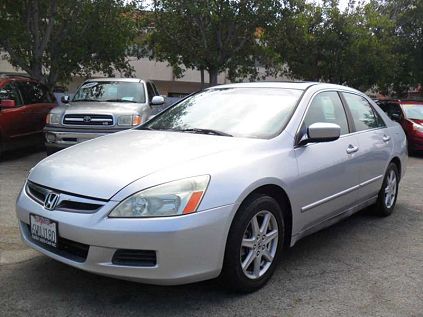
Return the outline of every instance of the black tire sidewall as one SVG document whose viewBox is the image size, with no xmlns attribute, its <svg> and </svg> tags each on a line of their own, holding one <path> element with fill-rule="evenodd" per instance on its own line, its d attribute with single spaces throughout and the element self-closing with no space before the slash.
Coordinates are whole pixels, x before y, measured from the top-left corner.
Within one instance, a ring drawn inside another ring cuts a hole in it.
<svg viewBox="0 0 423 317">
<path fill-rule="evenodd" d="M 379 193 L 377 207 L 377 213 L 382 216 L 389 216 L 393 211 L 396 205 L 397 198 L 399 190 L 399 174 L 397 166 L 393 163 L 390 163 L 386 171 L 382 185 L 382 187 Z M 389 174 L 392 169 L 394 171 L 396 176 L 397 188 L 393 205 L 389 208 L 386 206 L 385 201 L 385 189 L 387 185 L 387 179 Z"/>
<path fill-rule="evenodd" d="M 244 202 L 239 209 L 232 223 L 228 237 L 225 254 L 224 264 L 222 272 L 222 275 L 227 286 L 237 291 L 246 292 L 251 292 L 261 287 L 266 283 L 273 273 L 279 261 L 284 242 L 285 227 L 281 209 L 278 203 L 272 197 L 265 195 L 255 195 Z M 274 215 L 278 225 L 278 244 L 274 260 L 268 270 L 262 277 L 253 280 L 247 277 L 243 272 L 240 261 L 240 257 L 241 243 L 246 229 L 251 219 L 258 213 L 264 210 L 269 211 Z"/>
</svg>

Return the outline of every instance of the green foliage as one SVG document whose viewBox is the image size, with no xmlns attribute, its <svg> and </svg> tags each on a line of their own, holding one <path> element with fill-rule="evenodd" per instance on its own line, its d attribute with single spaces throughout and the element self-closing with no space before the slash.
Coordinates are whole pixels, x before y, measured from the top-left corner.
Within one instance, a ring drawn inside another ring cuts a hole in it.
<svg viewBox="0 0 423 317">
<path fill-rule="evenodd" d="M 396 61 L 399 55 L 394 51 L 396 39 L 392 36 L 395 27 L 394 23 L 386 16 L 380 13 L 376 2 L 372 1 L 368 4 L 349 7 L 341 12 L 336 1 L 324 1 L 322 6 L 297 1 L 292 3 L 290 7 L 285 8 L 286 12 L 285 17 L 269 35 L 269 43 L 279 54 L 281 62 L 287 63 L 288 67 L 287 73 L 292 77 L 315 81 L 321 81 L 348 85 L 362 90 L 366 90 L 376 85 L 384 89 L 396 72 Z"/>
<path fill-rule="evenodd" d="M 232 78 L 255 73 L 257 58 L 260 54 L 261 45 L 256 31 L 270 27 L 275 20 L 278 10 L 279 1 L 269 0 L 182 0 L 156 0 L 154 4 L 154 24 L 155 28 L 148 38 L 149 45 L 155 58 L 168 61 L 180 76 L 185 68 L 189 68 L 208 71 L 210 76 L 210 84 L 216 84 L 218 72 L 228 70 Z"/>
<path fill-rule="evenodd" d="M 74 75 L 88 76 L 96 72 L 100 72 L 110 75 L 114 69 L 126 73 L 131 73 L 131 69 L 126 59 L 126 50 L 132 42 L 138 31 L 137 22 L 137 16 L 134 11 L 135 5 L 123 0 L 29 0 L 3 0 L 0 6 L 0 46 L 7 52 L 6 57 L 12 65 L 22 69 L 51 88 L 58 82 L 66 82 Z"/>
</svg>

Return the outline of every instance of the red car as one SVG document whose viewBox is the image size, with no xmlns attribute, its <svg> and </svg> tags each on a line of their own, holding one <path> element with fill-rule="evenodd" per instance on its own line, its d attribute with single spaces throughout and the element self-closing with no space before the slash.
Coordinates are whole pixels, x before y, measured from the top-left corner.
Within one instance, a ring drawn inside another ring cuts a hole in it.
<svg viewBox="0 0 423 317">
<path fill-rule="evenodd" d="M 45 123 L 46 116 L 52 108 L 56 105 L 56 101 L 54 97 L 45 86 L 33 79 L 21 76 L 0 75 L 0 154 L 5 151 L 23 147 L 30 145 L 43 144 L 43 130 Z"/>
<path fill-rule="evenodd" d="M 379 101 L 378 103 L 381 108 L 386 112 L 391 119 L 400 123 L 406 133 L 408 144 L 410 154 L 417 151 L 423 151 L 423 101 L 412 101 L 392 100 L 387 101 Z"/>
</svg>

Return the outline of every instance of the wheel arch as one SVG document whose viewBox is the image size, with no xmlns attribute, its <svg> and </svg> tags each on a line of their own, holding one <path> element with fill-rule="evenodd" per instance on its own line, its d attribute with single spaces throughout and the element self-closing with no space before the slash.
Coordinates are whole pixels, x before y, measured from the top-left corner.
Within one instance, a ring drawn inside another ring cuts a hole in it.
<svg viewBox="0 0 423 317">
<path fill-rule="evenodd" d="M 267 195 L 271 197 L 276 200 L 282 211 L 282 215 L 284 220 L 285 228 L 285 246 L 289 247 L 291 244 L 293 221 L 292 209 L 291 202 L 287 193 L 285 189 L 284 189 L 279 185 L 269 183 L 267 184 L 263 184 L 249 191 L 249 193 L 244 196 L 235 214 L 236 215 L 241 208 L 244 203 L 253 195 L 258 194 L 262 194 Z M 235 219 L 235 215 L 232 220 Z"/>
<path fill-rule="evenodd" d="M 390 162 L 390 163 L 394 163 L 396 166 L 398 170 L 399 176 L 400 180 L 402 176 L 402 170 L 401 159 L 400 161 L 399 157 L 395 156 Z"/>
</svg>

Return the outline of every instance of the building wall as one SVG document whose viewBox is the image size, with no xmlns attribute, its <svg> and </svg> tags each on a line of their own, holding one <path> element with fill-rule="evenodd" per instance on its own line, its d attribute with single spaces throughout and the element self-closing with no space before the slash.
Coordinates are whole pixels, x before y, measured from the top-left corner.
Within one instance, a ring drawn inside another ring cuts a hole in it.
<svg viewBox="0 0 423 317">
<path fill-rule="evenodd" d="M 163 95 L 182 95 L 191 93 L 196 91 L 201 90 L 201 78 L 200 71 L 188 69 L 182 78 L 175 78 L 172 68 L 165 62 L 160 62 L 146 58 L 139 59 L 139 60 L 130 58 L 129 62 L 135 71 L 134 76 L 141 79 L 154 81 L 159 91 Z M 26 73 L 16 69 L 5 60 L 0 59 L 0 73 L 4 72 L 13 73 Z M 75 76 L 72 80 L 66 87 L 69 93 L 74 93 L 78 87 L 86 78 Z M 231 83 L 224 72 L 218 75 L 218 84 Z M 204 75 L 205 86 L 207 86 L 209 82 L 209 75 L 206 71 Z M 279 77 L 277 78 L 269 77 L 265 80 L 282 80 L 285 78 Z M 115 77 L 123 77 L 123 74 L 116 72 Z M 94 74 L 94 77 L 104 77 L 104 74 Z"/>
</svg>

